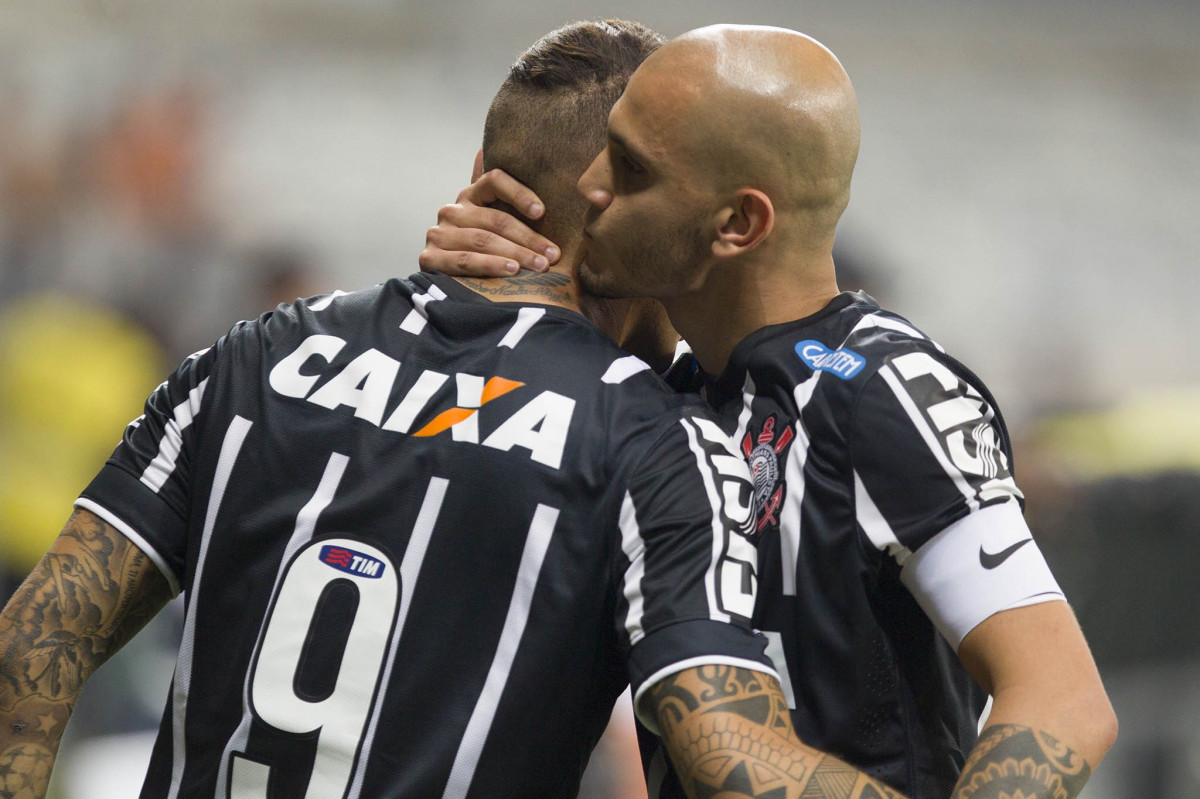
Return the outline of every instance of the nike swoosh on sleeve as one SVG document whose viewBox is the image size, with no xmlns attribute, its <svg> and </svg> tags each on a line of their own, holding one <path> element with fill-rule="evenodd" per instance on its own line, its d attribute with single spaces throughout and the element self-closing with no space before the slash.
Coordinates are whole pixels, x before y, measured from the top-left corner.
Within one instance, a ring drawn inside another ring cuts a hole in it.
<svg viewBox="0 0 1200 799">
<path fill-rule="evenodd" d="M 989 571 L 998 567 L 1019 549 L 1026 544 L 1030 543 L 1032 539 L 1028 538 L 1020 541 L 996 553 L 988 553 L 980 546 L 979 558 L 981 566 Z"/>
</svg>

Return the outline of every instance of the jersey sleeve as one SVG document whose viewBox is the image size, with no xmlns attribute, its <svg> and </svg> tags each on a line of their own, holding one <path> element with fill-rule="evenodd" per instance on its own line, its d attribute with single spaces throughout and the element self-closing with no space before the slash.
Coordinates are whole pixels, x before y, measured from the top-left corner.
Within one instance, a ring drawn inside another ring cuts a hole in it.
<svg viewBox="0 0 1200 799">
<path fill-rule="evenodd" d="M 219 352 L 219 346 L 192 355 L 147 398 L 143 414 L 126 427 L 122 439 L 105 465 L 76 501 L 75 505 L 93 512 L 118 529 L 146 553 L 162 572 L 176 595 L 181 589 L 186 554 L 187 514 L 190 498 L 192 456 L 197 421 L 203 411 L 205 391 Z"/>
<path fill-rule="evenodd" d="M 1013 478 L 1008 436 L 987 392 L 974 376 L 941 352 L 928 347 L 892 356 L 870 380 L 856 404 L 851 443 L 856 510 L 860 526 L 873 546 L 895 557 L 901 566 L 901 579 L 950 643 L 956 648 L 966 634 L 991 614 L 1022 605 L 1063 597 L 1032 536 L 1021 512 L 1023 497 Z"/>
<path fill-rule="evenodd" d="M 623 598 L 617 622 L 630 643 L 629 666 L 635 709 L 643 722 L 654 731 L 657 722 L 640 711 L 640 699 L 645 690 L 663 678 L 684 669 L 707 664 L 735 665 L 778 676 L 764 652 L 766 639 L 752 631 L 749 622 L 755 602 L 757 557 L 749 535 L 753 528 L 753 490 L 748 469 L 733 444 L 716 423 L 702 415 L 690 413 L 669 426 L 635 468 L 623 500 L 620 516 L 621 545 L 628 562 L 617 588 Z"/>
</svg>

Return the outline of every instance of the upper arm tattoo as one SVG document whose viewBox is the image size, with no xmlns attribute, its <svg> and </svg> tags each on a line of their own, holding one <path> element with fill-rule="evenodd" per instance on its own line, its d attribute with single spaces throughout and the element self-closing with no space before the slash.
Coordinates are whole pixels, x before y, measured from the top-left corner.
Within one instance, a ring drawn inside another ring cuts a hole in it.
<svg viewBox="0 0 1200 799">
<path fill-rule="evenodd" d="M 968 759 L 953 795 L 954 799 L 995 799 L 1020 796 L 1029 799 L 1072 799 L 1077 796 L 1090 776 L 1091 768 L 1081 756 L 1045 732 L 1017 725 L 989 726 L 980 738 Z"/>
<path fill-rule="evenodd" d="M 652 702 L 661 731 L 684 788 L 690 797 L 768 797 L 772 799 L 903 799 L 900 795 L 850 766 L 801 743 L 794 735 L 786 702 L 777 681 L 768 675 L 742 668 L 712 665 L 689 669 L 664 678 L 648 690 L 645 701 Z"/>
<path fill-rule="evenodd" d="M 172 595 L 166 579 L 144 553 L 115 529 L 89 511 L 76 510 L 48 553 L 19 588 L 0 615 L 0 779 L 0 798 L 41 795 L 63 730 L 83 684 L 91 674 L 156 614 Z"/>
</svg>

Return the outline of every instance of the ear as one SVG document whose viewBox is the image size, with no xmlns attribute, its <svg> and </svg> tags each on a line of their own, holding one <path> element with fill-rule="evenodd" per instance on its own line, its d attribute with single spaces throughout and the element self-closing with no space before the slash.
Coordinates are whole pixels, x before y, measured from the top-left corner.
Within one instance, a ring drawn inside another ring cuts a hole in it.
<svg viewBox="0 0 1200 799">
<path fill-rule="evenodd" d="M 476 152 L 471 179 L 471 183 L 474 183 L 479 180 L 483 173 L 483 156 L 482 147 Z"/>
<path fill-rule="evenodd" d="M 775 213 L 771 200 L 763 191 L 750 188 L 744 188 L 737 191 L 729 204 L 721 209 L 717 234 L 712 244 L 713 255 L 723 258 L 732 257 L 752 250 L 768 237 L 773 229 Z"/>
</svg>

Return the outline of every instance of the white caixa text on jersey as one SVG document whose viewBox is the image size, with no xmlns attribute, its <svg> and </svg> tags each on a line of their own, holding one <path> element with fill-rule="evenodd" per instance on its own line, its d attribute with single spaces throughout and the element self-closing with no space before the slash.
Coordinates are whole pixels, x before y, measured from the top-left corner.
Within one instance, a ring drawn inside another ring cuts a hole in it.
<svg viewBox="0 0 1200 799">
<path fill-rule="evenodd" d="M 371 347 L 341 367 L 331 367 L 332 361 L 346 345 L 346 340 L 330 335 L 311 335 L 272 368 L 268 384 L 280 395 L 301 399 L 333 411 L 345 406 L 354 409 L 354 415 L 384 430 L 420 437 L 431 437 L 449 431 L 454 441 L 481 445 L 509 452 L 516 446 L 528 450 L 532 460 L 559 469 L 576 401 L 553 391 L 542 391 L 500 422 L 480 441 L 480 419 L 484 406 L 496 398 L 527 387 L 524 383 L 499 376 L 484 377 L 462 373 L 455 374 L 454 404 L 441 411 L 422 427 L 411 430 L 418 415 L 433 408 L 438 398 L 443 405 L 450 392 L 442 390 L 451 375 L 425 369 L 399 402 L 386 414 L 393 389 L 400 375 L 401 362 Z M 302 373 L 302 367 L 312 368 L 323 361 L 325 368 L 313 373 Z"/>
</svg>

